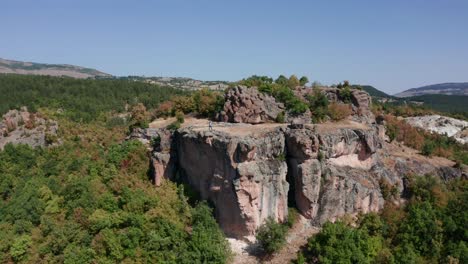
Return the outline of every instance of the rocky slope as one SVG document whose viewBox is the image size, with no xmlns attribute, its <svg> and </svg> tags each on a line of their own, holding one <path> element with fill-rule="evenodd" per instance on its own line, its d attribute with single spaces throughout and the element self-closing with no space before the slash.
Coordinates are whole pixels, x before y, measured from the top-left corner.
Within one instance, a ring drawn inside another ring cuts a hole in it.
<svg viewBox="0 0 468 264">
<path fill-rule="evenodd" d="M 42 118 L 36 114 L 28 112 L 28 111 L 24 106 L 20 111 L 16 110 L 11 110 L 4 115 L 0 121 L 0 149 L 3 149 L 5 145 L 9 143 L 16 144 L 26 144 L 32 147 L 42 147 L 52 145 L 58 143 L 57 135 L 58 127 L 57 122 Z"/>
<path fill-rule="evenodd" d="M 73 65 L 59 64 L 50 64 L 27 62 L 18 61 L 2 59 L 0 57 L 0 73 L 28 74 L 35 75 L 65 76 L 76 78 L 86 78 L 107 77 L 111 77 L 111 75 L 106 73 L 101 72 L 97 70 Z"/>
<path fill-rule="evenodd" d="M 412 117 L 405 118 L 406 122 L 411 125 L 428 131 L 433 132 L 440 134 L 445 134 L 450 137 L 452 137 L 462 144 L 468 143 L 468 122 L 461 120 L 453 118 L 437 115 L 430 115 L 426 116 L 422 116 Z"/>
</svg>

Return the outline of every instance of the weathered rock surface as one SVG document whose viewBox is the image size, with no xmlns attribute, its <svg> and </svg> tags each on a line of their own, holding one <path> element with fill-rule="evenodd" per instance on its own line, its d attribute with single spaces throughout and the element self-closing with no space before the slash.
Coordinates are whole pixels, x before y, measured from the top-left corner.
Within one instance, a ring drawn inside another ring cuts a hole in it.
<svg viewBox="0 0 468 264">
<path fill-rule="evenodd" d="M 4 115 L 0 123 L 0 149 L 3 149 L 5 145 L 9 143 L 16 144 L 26 144 L 32 147 L 43 147 L 59 143 L 57 137 L 58 126 L 57 122 L 42 118 L 36 114 L 28 112 L 27 108 L 23 107 L 20 111 L 16 110 L 11 110 Z"/>
<path fill-rule="evenodd" d="M 214 204 L 217 218 L 221 227 L 229 236 L 238 237 L 253 235 L 266 218 L 271 217 L 280 222 L 286 220 L 288 204 L 294 204 L 305 217 L 315 224 L 320 225 L 329 220 L 333 221 L 346 214 L 352 215 L 380 210 L 384 203 L 379 182 L 382 178 L 403 192 L 404 186 L 403 177 L 407 174 L 435 174 L 447 179 L 466 176 L 462 170 L 453 168 L 448 164 L 434 164 L 426 157 L 409 159 L 390 153 L 396 150 L 386 148 L 394 145 L 386 143 L 380 133 L 380 125 L 364 126 L 349 121 L 348 125 L 325 124 L 315 125 L 256 125 L 217 123 L 214 130 L 210 131 L 204 126 L 190 126 L 180 129 L 173 134 L 164 129 L 158 130 L 151 130 L 150 134 L 159 138 L 152 154 L 152 161 L 156 186 L 166 179 L 180 178 L 198 191 L 203 199 L 208 199 Z"/>
<path fill-rule="evenodd" d="M 268 216 L 278 221 L 285 221 L 287 214 L 287 196 L 289 185 L 286 180 L 287 168 L 286 161 L 279 159 L 284 153 L 284 137 L 281 130 L 271 131 L 261 138 L 229 136 L 220 132 L 199 132 L 187 129 L 178 132 L 176 140 L 179 170 L 182 175 L 200 194 L 203 199 L 209 199 L 215 205 L 217 217 L 221 227 L 228 235 L 237 236 L 252 235 Z"/>
<path fill-rule="evenodd" d="M 293 115 L 288 112 L 283 103 L 276 101 L 274 97 L 258 91 L 255 87 L 236 86 L 227 91 L 225 95 L 225 103 L 223 111 L 218 116 L 218 120 L 222 122 L 247 123 L 254 124 L 272 122 L 274 123 L 279 113 L 285 113 L 285 120 L 288 122 L 310 123 L 312 115 L 308 109 L 304 114 L 297 115 Z M 327 97 L 330 102 L 341 103 L 350 103 L 352 110 L 351 118 L 357 121 L 364 122 L 370 124 L 376 121 L 370 109 L 371 103 L 371 98 L 368 93 L 362 90 L 351 89 L 350 102 L 345 102 L 346 100 L 340 94 L 340 89 L 336 88 L 322 88 L 321 90 Z M 294 92 L 296 96 L 306 102 L 306 97 L 313 94 L 313 89 L 309 87 L 298 87 Z"/>
<path fill-rule="evenodd" d="M 362 90 L 355 89 L 351 89 L 351 102 L 352 112 L 351 118 L 357 121 L 363 122 L 369 124 L 375 122 L 375 118 L 371 110 L 371 105 L 372 103 L 371 98 L 368 93 Z M 340 89 L 336 88 L 326 88 L 322 90 L 326 95 L 330 102 L 342 103 L 346 100 L 340 95 Z"/>
<path fill-rule="evenodd" d="M 244 86 L 236 86 L 238 87 L 231 88 L 225 95 L 226 102 L 222 111 L 219 115 L 219 121 L 225 122 L 244 123 L 256 124 L 275 121 L 276 117 L 286 109 L 283 104 L 278 102 L 271 96 L 260 92 L 255 88 L 248 88 Z"/>
<path fill-rule="evenodd" d="M 333 130 L 326 134 L 318 134 L 309 129 L 303 129 L 291 129 L 286 132 L 286 136 L 288 159 L 290 166 L 290 178 L 295 182 L 295 199 L 296 205 L 303 215 L 314 220 L 318 223 L 322 223 L 327 220 L 333 220 L 342 215 L 360 212 L 378 211 L 384 203 L 379 191 L 378 176 L 370 171 L 376 160 L 375 154 L 377 149 L 382 147 L 374 130 L 341 129 Z"/>
<path fill-rule="evenodd" d="M 463 144 L 468 143 L 468 122 L 461 120 L 453 118 L 437 115 L 430 115 L 426 116 L 422 116 L 412 117 L 405 118 L 405 121 L 412 126 L 420 128 L 428 131 L 433 132 L 440 134 L 445 134 L 450 137 L 452 137 L 459 142 Z"/>
</svg>

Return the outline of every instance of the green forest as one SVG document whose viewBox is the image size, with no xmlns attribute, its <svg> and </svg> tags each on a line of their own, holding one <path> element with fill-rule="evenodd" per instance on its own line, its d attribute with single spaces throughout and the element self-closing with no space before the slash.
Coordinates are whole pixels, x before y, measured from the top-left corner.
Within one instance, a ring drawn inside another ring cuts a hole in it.
<svg viewBox="0 0 468 264">
<path fill-rule="evenodd" d="M 22 106 L 27 106 L 29 110 L 35 112 L 38 108 L 43 107 L 56 110 L 60 109 L 64 111 L 65 116 L 74 121 L 87 122 L 98 119 L 101 115 L 111 111 L 118 112 L 124 112 L 126 105 L 134 105 L 138 103 L 142 103 L 148 108 L 154 108 L 162 102 L 167 100 L 175 95 L 187 94 L 181 90 L 168 87 L 161 87 L 146 83 L 128 80 L 106 79 L 99 80 L 89 79 L 77 79 L 64 77 L 60 77 L 2 74 L 0 78 L 0 109 L 0 116 L 11 109 L 18 109 Z"/>
</svg>

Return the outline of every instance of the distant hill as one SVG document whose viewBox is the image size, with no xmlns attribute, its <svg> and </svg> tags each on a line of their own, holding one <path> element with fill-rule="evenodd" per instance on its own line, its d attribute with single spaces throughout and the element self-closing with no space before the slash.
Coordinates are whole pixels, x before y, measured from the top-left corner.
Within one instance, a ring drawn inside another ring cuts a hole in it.
<svg viewBox="0 0 468 264">
<path fill-rule="evenodd" d="M 465 115 L 468 114 L 468 96 L 460 95 L 455 95 L 433 94 L 427 94 L 423 95 L 410 97 L 405 98 L 405 100 L 410 101 L 424 102 L 424 106 L 428 107 L 437 111 L 452 113 L 460 113 Z"/>
<path fill-rule="evenodd" d="M 62 76 L 66 76 L 76 78 L 93 78 L 112 77 L 112 75 L 93 69 L 73 65 L 61 64 L 50 64 L 27 62 L 18 61 L 2 59 L 0 57 L 0 73 L 8 73 L 28 75 L 39 75 Z"/>
<path fill-rule="evenodd" d="M 393 98 L 393 96 L 389 95 L 386 93 L 382 91 L 381 91 L 374 87 L 369 85 L 363 85 L 362 88 L 373 97 L 382 98 Z"/>
<path fill-rule="evenodd" d="M 461 95 L 468 96 L 468 81 L 463 83 L 446 83 L 430 85 L 417 88 L 413 88 L 394 95 L 397 97 L 405 97 L 418 96 L 430 94 L 456 95 Z"/>
</svg>

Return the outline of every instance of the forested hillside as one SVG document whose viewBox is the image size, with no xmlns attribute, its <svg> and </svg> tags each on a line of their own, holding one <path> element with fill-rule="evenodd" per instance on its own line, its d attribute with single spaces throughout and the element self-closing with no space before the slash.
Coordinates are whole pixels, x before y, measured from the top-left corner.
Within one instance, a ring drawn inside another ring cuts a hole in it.
<svg viewBox="0 0 468 264">
<path fill-rule="evenodd" d="M 6 145 L 0 154 L 0 263 L 224 263 L 230 255 L 228 245 L 213 216 L 212 210 L 206 203 L 194 201 L 189 204 L 185 195 L 189 190 L 182 185 L 166 182 L 156 189 L 149 178 L 149 158 L 146 147 L 138 141 L 125 141 L 128 131 L 128 123 L 112 122 L 114 116 L 113 111 L 123 111 L 126 104 L 144 103 L 150 108 L 180 92 L 169 88 L 161 88 L 136 82 L 105 80 L 80 80 L 67 78 L 11 75 L 0 77 L 0 100 L 1 112 L 24 105 L 37 109 L 42 117 L 56 120 L 59 125 L 58 137 L 62 144 L 52 148 L 39 148 L 33 149 L 26 145 Z"/>
<path fill-rule="evenodd" d="M 425 107 L 438 111 L 442 112 L 446 112 L 456 114 L 460 114 L 468 116 L 468 96 L 458 95 L 451 95 L 433 94 L 424 95 L 404 98 L 411 101 L 416 101 L 423 102 Z"/>
<path fill-rule="evenodd" d="M 30 111 L 34 111 L 40 107 L 46 107 L 52 109 L 60 109 L 64 111 L 65 115 L 75 121 L 81 121 L 88 122 L 96 119 L 103 113 L 110 111 L 120 112 L 124 111 L 126 105 L 133 105 L 137 103 L 142 103 L 148 108 L 153 108 L 161 102 L 168 100 L 171 96 L 179 94 L 184 94 L 185 92 L 169 87 L 161 87 L 145 83 L 128 80 L 104 80 L 76 79 L 64 77 L 35 76 L 17 75 L 0 75 L 0 115 L 5 113 L 10 109 L 17 109 L 22 106 L 27 106 Z"/>
</svg>

